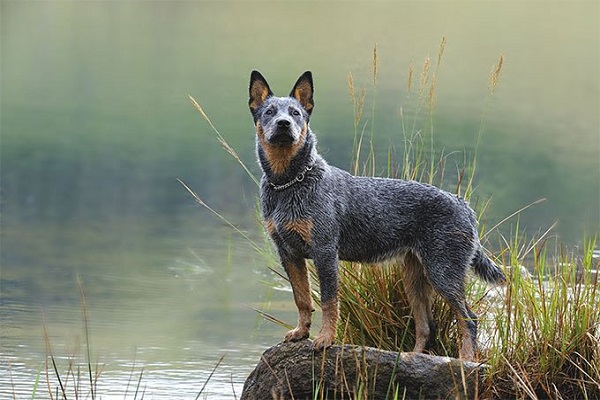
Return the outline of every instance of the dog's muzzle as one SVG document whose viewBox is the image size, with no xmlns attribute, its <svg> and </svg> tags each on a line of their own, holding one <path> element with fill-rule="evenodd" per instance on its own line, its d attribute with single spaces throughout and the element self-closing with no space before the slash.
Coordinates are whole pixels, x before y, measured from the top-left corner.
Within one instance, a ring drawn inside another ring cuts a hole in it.
<svg viewBox="0 0 600 400">
<path fill-rule="evenodd" d="M 287 146 L 293 144 L 296 140 L 294 136 L 293 132 L 291 128 L 292 122 L 286 119 L 281 119 L 276 121 L 276 125 L 275 132 L 268 138 L 268 142 L 276 146 Z"/>
</svg>

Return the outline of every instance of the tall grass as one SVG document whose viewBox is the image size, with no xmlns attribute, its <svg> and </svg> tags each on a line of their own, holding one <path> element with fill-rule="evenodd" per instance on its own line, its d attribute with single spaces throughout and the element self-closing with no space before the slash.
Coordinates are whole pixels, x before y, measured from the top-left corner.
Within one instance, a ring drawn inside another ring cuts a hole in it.
<svg viewBox="0 0 600 400">
<path fill-rule="evenodd" d="M 554 256 L 548 256 L 546 241 L 532 249 L 533 266 L 530 274 L 524 274 L 521 268 L 511 269 L 504 299 L 492 314 L 491 341 L 485 354 L 492 366 L 489 391 L 498 397 L 513 396 L 535 398 L 598 398 L 600 394 L 600 289 L 598 279 L 598 265 L 593 265 L 592 254 L 597 238 L 585 240 L 584 248 L 577 252 L 570 251 L 555 242 Z M 515 234 L 506 256 L 514 263 L 524 262 L 519 252 L 520 241 Z"/>
<path fill-rule="evenodd" d="M 598 282 L 598 263 L 594 264 L 592 253 L 598 238 L 586 238 L 583 249 L 570 250 L 548 239 L 549 230 L 527 242 L 518 227 L 518 215 L 540 201 L 536 201 L 521 208 L 490 229 L 480 225 L 481 238 L 488 242 L 494 234 L 499 238 L 495 258 L 504 268 L 509 279 L 505 287 L 492 289 L 474 280 L 467 287 L 468 302 L 480 316 L 480 360 L 491 365 L 485 387 L 479 389 L 480 398 L 574 398 L 591 399 L 600 397 L 600 288 Z M 409 305 L 403 289 L 399 266 L 394 263 L 373 266 L 356 263 L 341 263 L 339 296 L 340 314 L 337 337 L 340 342 L 408 352 L 414 345 L 414 328 Z M 435 66 L 431 68 L 430 58 L 426 57 L 420 72 L 415 71 L 414 61 L 410 63 L 406 91 L 406 102 L 413 102 L 413 115 L 406 115 L 404 105 L 400 106 L 403 146 L 399 169 L 395 169 L 394 153 L 390 150 L 385 161 L 389 176 L 419 180 L 443 187 L 447 184 L 445 175 L 447 155 L 434 153 L 434 127 L 433 120 L 436 86 L 446 44 L 444 37 L 440 44 Z M 354 142 L 351 171 L 357 174 L 374 174 L 378 169 L 373 144 L 378 56 L 375 46 L 372 67 L 373 96 L 370 120 L 371 139 L 365 151 L 365 137 L 369 124 L 365 117 L 366 88 L 356 88 L 352 74 L 348 76 L 349 93 L 354 113 Z M 456 321 L 448 306 L 439 299 L 434 302 L 433 313 L 439 331 L 432 352 L 439 355 L 457 355 Z M 457 169 L 453 187 L 446 188 L 469 200 L 473 197 L 477 158 L 477 150 L 470 160 L 465 157 L 463 166 Z M 500 55 L 489 74 L 488 91 L 475 140 L 477 149 L 484 133 L 486 116 L 501 78 L 504 56 Z M 516 229 L 510 238 L 503 238 L 495 228 L 509 220 L 516 221 Z M 195 106 L 215 131 L 223 147 L 241 162 L 194 99 Z M 474 205 L 481 217 L 489 205 L 489 200 Z M 263 311 L 262 315 L 273 322 L 291 326 Z M 369 398 L 369 394 L 360 389 L 358 398 Z M 318 304 L 320 295 L 314 290 L 313 297 Z M 547 247 L 552 244 L 555 250 L 549 256 Z M 311 274 L 313 281 L 317 279 L 313 266 Z"/>
</svg>

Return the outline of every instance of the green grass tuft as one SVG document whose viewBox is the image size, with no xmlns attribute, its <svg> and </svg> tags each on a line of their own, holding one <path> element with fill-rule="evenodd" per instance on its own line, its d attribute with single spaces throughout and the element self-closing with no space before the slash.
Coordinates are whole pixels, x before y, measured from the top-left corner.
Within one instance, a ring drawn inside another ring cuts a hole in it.
<svg viewBox="0 0 600 400">
<path fill-rule="evenodd" d="M 531 274 L 527 274 L 520 268 L 511 269 L 505 297 L 499 308 L 493 314 L 492 341 L 486 354 L 492 367 L 490 390 L 496 396 L 567 398 L 597 398 L 600 394 L 600 288 L 598 284 L 598 265 L 593 264 L 592 252 L 597 240 L 593 238 L 584 241 L 585 245 L 581 252 L 571 252 L 556 243 L 555 256 L 548 256 L 545 242 L 534 248 L 532 258 L 533 266 Z M 513 254 L 518 252 L 518 241 L 514 239 L 509 257 L 514 258 Z M 525 261 L 517 257 L 516 261 L 520 263 Z"/>
</svg>

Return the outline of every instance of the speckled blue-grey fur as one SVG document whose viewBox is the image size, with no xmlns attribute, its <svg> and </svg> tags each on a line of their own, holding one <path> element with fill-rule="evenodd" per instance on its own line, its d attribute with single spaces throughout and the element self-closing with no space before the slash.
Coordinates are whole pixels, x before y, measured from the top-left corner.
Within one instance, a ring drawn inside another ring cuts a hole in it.
<svg viewBox="0 0 600 400">
<path fill-rule="evenodd" d="M 400 259 L 409 252 L 423 265 L 428 282 L 466 322 L 473 339 L 476 333 L 476 316 L 465 304 L 464 284 L 467 271 L 471 266 L 479 277 L 490 283 L 500 283 L 505 279 L 504 274 L 484 253 L 478 238 L 476 214 L 462 198 L 427 184 L 388 178 L 357 177 L 328 164 L 317 152 L 315 136 L 308 126 L 312 107 L 312 78 L 310 74 L 310 103 L 302 104 L 303 99 L 294 98 L 294 88 L 289 97 L 280 98 L 273 95 L 261 74 L 253 72 L 250 90 L 250 107 L 260 135 L 256 139 L 258 161 L 262 168 L 261 197 L 263 218 L 272 224 L 271 236 L 275 244 L 284 267 L 301 259 L 313 259 L 319 276 L 322 304 L 337 296 L 338 284 L 338 260 L 374 263 L 390 259 Z M 267 150 L 293 145 L 297 148 L 283 170 L 275 172 Z M 310 241 L 285 226 L 291 221 L 311 221 Z M 257 99 L 257 88 L 251 85 L 259 79 L 257 86 L 264 85 L 262 97 Z M 305 123 L 307 132 L 301 132 Z"/>
</svg>

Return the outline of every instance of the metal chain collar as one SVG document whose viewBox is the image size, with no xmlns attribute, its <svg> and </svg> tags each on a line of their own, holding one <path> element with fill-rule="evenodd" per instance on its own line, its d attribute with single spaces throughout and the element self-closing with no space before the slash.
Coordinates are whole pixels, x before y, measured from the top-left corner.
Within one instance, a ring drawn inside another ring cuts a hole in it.
<svg viewBox="0 0 600 400">
<path fill-rule="evenodd" d="M 298 182 L 299 182 L 303 181 L 307 172 L 312 170 L 314 166 L 314 164 L 310 164 L 305 167 L 303 171 L 298 174 L 294 179 L 282 185 L 275 185 L 274 183 L 270 182 L 269 183 L 274 190 L 279 191 L 286 189 Z"/>
</svg>

